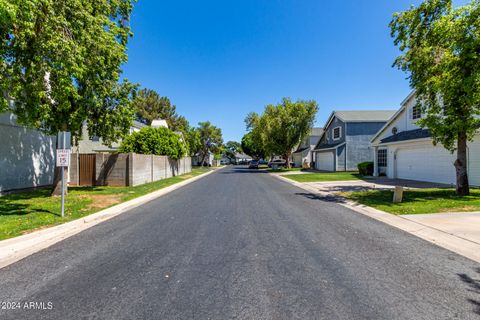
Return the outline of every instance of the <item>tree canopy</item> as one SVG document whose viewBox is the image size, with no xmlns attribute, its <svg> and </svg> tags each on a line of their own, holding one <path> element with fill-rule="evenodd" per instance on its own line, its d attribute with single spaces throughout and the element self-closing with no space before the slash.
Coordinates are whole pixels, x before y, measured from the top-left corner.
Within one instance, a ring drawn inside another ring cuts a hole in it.
<svg viewBox="0 0 480 320">
<path fill-rule="evenodd" d="M 256 140 L 254 136 L 254 132 L 249 132 L 243 136 L 241 142 L 241 146 L 244 153 L 256 159 L 266 158 L 264 157 L 266 156 L 264 151 L 260 140 Z"/>
<path fill-rule="evenodd" d="M 223 147 L 223 152 L 224 156 L 225 156 L 231 160 L 234 160 L 237 153 L 239 153 L 243 152 L 242 149 L 242 147 L 240 143 L 235 141 L 229 141 L 225 143 Z"/>
<path fill-rule="evenodd" d="M 7 2 L 2 1 L 0 7 L 0 30 L 1 34 L 0 49 L 1 60 L 0 69 L 0 90 L 5 94 L 0 96 L 0 110 L 10 110 L 17 115 L 19 123 L 40 129 L 49 134 L 55 134 L 59 131 L 70 131 L 74 137 L 80 137 L 83 121 L 87 122 L 90 135 L 102 137 L 106 143 L 110 143 L 127 133 L 133 119 L 133 111 L 131 107 L 131 99 L 136 86 L 127 81 L 120 83 L 121 65 L 127 61 L 126 46 L 131 33 L 128 21 L 133 7 L 133 0 L 89 0 L 80 2 L 73 0 L 52 0 L 34 1 L 12 0 Z M 14 107 L 9 106 L 10 100 L 14 100 Z"/>
<path fill-rule="evenodd" d="M 197 130 L 199 134 L 200 140 L 200 149 L 198 150 L 201 154 L 202 157 L 201 162 L 203 164 L 206 157 L 209 152 L 218 153 L 223 144 L 223 141 L 221 129 L 213 125 L 208 121 L 204 122 L 200 122 Z"/>
<path fill-rule="evenodd" d="M 161 96 L 155 91 L 150 89 L 143 89 L 139 90 L 133 103 L 138 118 L 143 122 L 149 125 L 156 119 L 161 119 L 166 120 L 171 130 L 175 131 L 188 132 L 188 122 L 184 117 L 177 114 L 176 110 L 176 106 L 172 104 L 169 98 Z"/>
<path fill-rule="evenodd" d="M 267 105 L 264 110 L 263 114 L 250 113 L 245 120 L 248 130 L 250 130 L 251 135 L 246 142 L 253 142 L 253 146 L 257 153 L 262 153 L 268 155 L 281 155 L 287 160 L 290 158 L 293 148 L 298 145 L 309 132 L 313 125 L 318 108 L 317 103 L 312 100 L 308 101 L 300 100 L 294 102 L 289 98 L 283 98 L 281 103 L 274 105 Z"/>
<path fill-rule="evenodd" d="M 454 9 L 451 0 L 425 0 L 418 6 L 395 14 L 390 24 L 392 36 L 401 53 L 393 64 L 409 74 L 410 83 L 416 92 L 417 104 L 424 116 L 416 123 L 430 130 L 434 143 L 439 143 L 452 152 L 457 151 L 457 159 L 455 163 L 457 178 L 457 192 L 463 196 L 469 193 L 467 166 L 467 141 L 471 140 L 479 126 L 480 104 L 480 1 L 475 0 L 464 6 Z"/>
<path fill-rule="evenodd" d="M 187 150 L 184 143 L 179 135 L 164 127 L 157 128 L 147 127 L 143 127 L 140 131 L 132 133 L 123 140 L 119 149 L 119 152 L 124 153 L 128 153 L 132 152 L 142 154 L 162 155 L 170 157 L 174 159 L 179 159 L 186 155 Z"/>
</svg>

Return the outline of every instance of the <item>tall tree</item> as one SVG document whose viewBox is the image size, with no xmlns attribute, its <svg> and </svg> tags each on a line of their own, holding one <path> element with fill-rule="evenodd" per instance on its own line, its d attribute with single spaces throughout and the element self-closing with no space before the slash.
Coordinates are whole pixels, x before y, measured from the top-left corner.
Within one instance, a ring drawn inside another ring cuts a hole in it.
<svg viewBox="0 0 480 320">
<path fill-rule="evenodd" d="M 416 90 L 417 104 L 424 114 L 418 124 L 429 129 L 435 144 L 440 143 L 448 150 L 457 153 L 457 158 L 454 164 L 457 182 L 456 189 L 458 195 L 469 195 L 469 186 L 467 168 L 467 142 L 472 139 L 480 124 L 479 116 L 480 112 L 480 0 L 473 0 L 467 5 L 454 9 L 451 0 L 425 0 L 417 7 L 412 7 L 406 11 L 395 14 L 390 24 L 391 32 L 395 45 L 399 46 L 401 53 L 393 65 L 408 73 L 411 86 Z"/>
<path fill-rule="evenodd" d="M 1 0 L 0 19 L 0 92 L 4 93 L 0 98 L 0 109 L 9 110 L 16 114 L 19 123 L 39 129 L 49 134 L 55 134 L 59 131 L 70 131 L 73 137 L 80 137 L 82 125 L 86 121 L 90 135 L 100 137 L 107 143 L 111 143 L 128 132 L 134 113 L 131 107 L 131 99 L 136 86 L 126 81 L 120 84 L 121 65 L 127 61 L 126 46 L 131 33 L 128 21 L 133 7 L 133 0 L 87 0 L 83 1 L 69 0 L 9 0 L 7 5 Z M 55 186 L 58 186 L 58 171 L 56 171 Z M 8 104 L 14 99 L 14 107 Z M 55 187 L 54 192 L 58 193 L 59 189 Z"/>
<path fill-rule="evenodd" d="M 149 89 L 141 89 L 137 94 L 134 102 L 134 106 L 136 110 L 138 118 L 144 122 L 149 125 L 156 119 L 161 119 L 166 120 L 170 128 L 171 128 L 173 120 L 177 116 L 176 111 L 176 106 L 172 104 L 169 98 L 160 96 L 156 91 Z"/>
<path fill-rule="evenodd" d="M 315 117 L 318 110 L 318 106 L 316 102 L 312 100 L 308 101 L 300 100 L 294 102 L 289 98 L 283 98 L 282 103 L 275 105 L 267 105 L 262 116 L 252 113 L 248 115 L 246 120 L 247 126 L 253 132 L 252 137 L 260 141 L 266 153 L 281 155 L 287 160 L 287 166 L 290 167 L 289 159 L 295 146 L 298 145 L 309 132 L 314 123 Z"/>
<path fill-rule="evenodd" d="M 200 122 L 198 129 L 200 137 L 201 145 L 200 153 L 202 158 L 201 161 L 202 165 L 205 161 L 205 159 L 209 152 L 215 153 L 219 151 L 222 146 L 223 142 L 222 134 L 221 129 L 213 125 L 208 121 L 206 122 Z"/>
</svg>

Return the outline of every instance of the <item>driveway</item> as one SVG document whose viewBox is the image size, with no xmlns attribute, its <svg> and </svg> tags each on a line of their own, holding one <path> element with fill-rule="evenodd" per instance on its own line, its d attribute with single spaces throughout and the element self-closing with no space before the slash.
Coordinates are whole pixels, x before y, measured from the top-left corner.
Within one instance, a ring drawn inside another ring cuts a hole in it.
<svg viewBox="0 0 480 320">
<path fill-rule="evenodd" d="M 36 254 L 0 270 L 0 302 L 22 303 L 17 310 L 0 310 L 0 319 L 409 319 L 478 319 L 480 315 L 480 265 L 458 255 L 286 183 L 264 172 L 240 167 L 228 167 L 185 187 L 87 230 Z M 25 308 L 25 302 L 33 302 L 33 308 Z"/>
<path fill-rule="evenodd" d="M 360 180 L 339 181 L 319 182 L 312 182 L 302 183 L 321 192 L 335 193 L 344 192 L 349 192 L 379 190 L 386 190 L 393 189 L 397 186 L 402 186 L 406 188 L 416 189 L 439 188 L 447 188 L 452 186 L 435 183 L 398 179 L 391 179 L 379 177 L 375 178 Z"/>
</svg>

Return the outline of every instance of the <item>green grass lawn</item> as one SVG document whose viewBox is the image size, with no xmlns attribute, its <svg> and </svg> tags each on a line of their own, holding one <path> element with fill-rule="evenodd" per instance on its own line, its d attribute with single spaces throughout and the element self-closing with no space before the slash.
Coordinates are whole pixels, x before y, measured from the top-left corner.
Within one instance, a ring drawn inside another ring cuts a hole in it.
<svg viewBox="0 0 480 320">
<path fill-rule="evenodd" d="M 393 190 L 345 193 L 341 195 L 360 203 L 380 210 L 398 215 L 407 214 L 437 213 L 446 212 L 457 212 L 480 211 L 480 189 L 471 189 L 471 195 L 466 197 L 461 197 L 457 196 L 454 189 L 426 189 L 422 190 L 408 190 L 404 191 L 404 195 L 403 202 L 398 204 L 392 203 L 393 195 Z"/>
<path fill-rule="evenodd" d="M 293 175 L 285 175 L 286 178 L 299 182 L 321 182 L 338 181 L 359 180 L 363 177 L 356 172 L 334 172 L 332 173 L 312 173 Z"/>
<path fill-rule="evenodd" d="M 125 201 L 138 197 L 199 175 L 210 170 L 205 168 L 194 168 L 191 173 L 162 180 L 155 182 L 134 187 L 69 187 L 69 191 L 65 201 L 65 218 L 60 217 L 60 197 L 50 197 L 50 190 L 40 190 L 29 192 L 7 195 L 0 197 L 0 240 L 9 238 L 24 234 L 37 229 L 59 224 L 80 218 Z"/>
</svg>

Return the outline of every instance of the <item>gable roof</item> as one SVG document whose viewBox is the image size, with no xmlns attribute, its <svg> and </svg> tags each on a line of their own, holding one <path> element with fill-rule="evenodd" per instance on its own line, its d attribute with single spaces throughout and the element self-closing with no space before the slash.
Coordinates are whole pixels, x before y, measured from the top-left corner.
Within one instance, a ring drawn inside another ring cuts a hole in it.
<svg viewBox="0 0 480 320">
<path fill-rule="evenodd" d="M 405 141 L 417 139 L 427 138 L 431 137 L 431 135 L 428 129 L 424 129 L 420 128 L 421 129 L 416 129 L 407 131 L 403 131 L 401 132 L 385 138 L 381 140 L 381 143 L 388 143 Z"/>
<path fill-rule="evenodd" d="M 324 128 L 320 128 L 314 127 L 316 128 L 312 128 L 310 132 L 309 136 L 321 136 L 323 134 L 324 130 Z"/>
<path fill-rule="evenodd" d="M 167 121 L 164 119 L 156 119 L 151 121 L 151 127 L 155 128 L 166 127 L 164 128 L 169 128 Z"/>
<path fill-rule="evenodd" d="M 401 106 L 387 122 L 374 136 L 371 140 L 372 143 L 375 140 L 389 127 L 392 122 L 396 120 L 406 107 L 411 99 L 415 97 L 415 91 L 413 91 L 402 101 Z"/>
<path fill-rule="evenodd" d="M 387 121 L 393 116 L 396 111 L 394 110 L 358 110 L 354 111 L 335 111 L 334 114 L 336 117 L 345 122 L 380 122 Z"/>
</svg>

